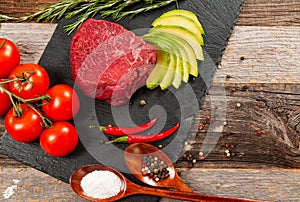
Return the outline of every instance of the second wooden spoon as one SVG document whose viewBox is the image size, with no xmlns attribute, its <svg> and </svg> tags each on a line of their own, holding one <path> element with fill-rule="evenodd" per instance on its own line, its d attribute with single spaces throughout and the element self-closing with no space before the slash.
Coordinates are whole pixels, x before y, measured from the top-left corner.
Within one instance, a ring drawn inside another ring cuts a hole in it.
<svg viewBox="0 0 300 202">
<path fill-rule="evenodd" d="M 134 143 L 136 144 L 132 144 L 125 149 L 125 153 L 124 155 L 127 166 L 134 176 L 141 181 L 149 185 L 157 187 L 168 188 L 172 188 L 180 191 L 187 192 L 192 192 L 192 191 L 182 180 L 179 176 L 172 162 L 166 154 L 159 149 L 149 144 L 143 143 Z M 143 156 L 147 154 L 150 154 L 157 157 L 168 165 L 168 169 L 170 176 L 167 178 L 163 180 L 156 182 L 147 176 L 144 176 L 141 171 L 143 162 Z"/>
</svg>

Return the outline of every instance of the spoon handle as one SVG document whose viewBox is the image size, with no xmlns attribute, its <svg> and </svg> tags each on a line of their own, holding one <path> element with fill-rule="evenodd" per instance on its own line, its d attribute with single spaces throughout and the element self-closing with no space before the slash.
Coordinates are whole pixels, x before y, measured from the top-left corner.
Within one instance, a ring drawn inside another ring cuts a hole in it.
<svg viewBox="0 0 300 202">
<path fill-rule="evenodd" d="M 160 189 L 143 187 L 144 188 L 140 189 L 138 194 L 145 194 L 158 196 L 163 197 L 176 199 L 188 201 L 207 202 L 219 202 L 217 201 L 224 202 L 258 202 L 260 201 L 247 199 L 232 198 L 220 196 L 215 196 L 198 193 L 192 192 L 188 192 L 176 191 Z"/>
</svg>

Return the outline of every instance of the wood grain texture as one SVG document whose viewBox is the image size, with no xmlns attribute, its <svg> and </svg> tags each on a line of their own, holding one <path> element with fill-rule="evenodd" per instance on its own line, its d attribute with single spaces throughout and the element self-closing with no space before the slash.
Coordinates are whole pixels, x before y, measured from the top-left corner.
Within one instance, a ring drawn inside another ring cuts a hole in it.
<svg viewBox="0 0 300 202">
<path fill-rule="evenodd" d="M 241 14 L 237 22 L 237 26 L 300 26 L 300 2 L 297 0 L 245 0 L 244 7 L 241 12 Z M 51 4 L 58 2 L 58 0 L 41 0 L 37 1 L 31 0 L 6 0 L 8 1 L 0 0 L 0 13 L 9 15 L 17 17 L 23 16 L 29 13 L 38 11 L 41 8 L 46 5 Z"/>
<path fill-rule="evenodd" d="M 297 0 L 245 0 L 244 5 L 236 25 L 239 26 L 300 26 L 300 2 Z"/>
<path fill-rule="evenodd" d="M 232 36 L 230 39 L 221 63 L 219 68 L 223 68 L 218 71 L 213 80 L 218 83 L 300 83 L 300 63 L 299 59 L 300 51 L 300 27 L 263 27 L 241 26 L 237 26 L 234 31 Z"/>
<path fill-rule="evenodd" d="M 300 184 L 299 186 L 300 175 L 300 171 L 296 169 L 265 169 L 261 170 L 253 169 L 184 169 L 180 169 L 181 173 L 181 177 L 194 191 L 225 196 L 231 195 L 235 197 L 246 198 L 269 201 L 288 202 L 298 202 L 299 198 Z M 160 202 L 173 202 L 176 200 L 164 199 Z"/>
<path fill-rule="evenodd" d="M 85 201 L 80 198 L 72 191 L 70 186 L 66 183 L 60 181 L 47 175 L 32 168 L 18 168 L 2 167 L 0 170 L 0 194 L 0 201 L 12 201 L 16 202 L 19 201 Z M 13 192 L 10 191 L 13 190 Z"/>
<path fill-rule="evenodd" d="M 0 30 L 0 36 L 10 39 L 17 45 L 20 50 L 21 54 L 21 63 L 37 63 L 39 60 L 42 54 L 54 31 L 56 24 L 51 24 L 45 23 L 41 24 L 33 23 L 26 23 L 22 24 L 14 23 L 2 23 Z"/>
<path fill-rule="evenodd" d="M 18 17 L 24 16 L 33 13 L 31 12 L 36 12 L 38 11 L 44 6 L 51 4 L 57 3 L 59 1 L 57 0 L 41 0 L 37 1 L 31 0 L 1 0 L 0 3 L 0 13 L 3 14 L 11 16 Z"/>
<path fill-rule="evenodd" d="M 299 115 L 300 103 L 300 86 L 293 84 L 228 84 L 221 86 L 217 84 L 213 84 L 210 89 L 198 117 L 200 124 L 206 123 L 204 128 L 197 131 L 193 137 L 187 143 L 185 156 L 180 159 L 177 163 L 176 167 L 196 167 L 219 168 L 229 167 L 234 168 L 250 168 L 283 167 L 300 168 L 299 130 L 300 120 L 295 121 Z M 218 106 L 212 101 L 217 99 L 222 101 L 223 107 Z M 205 161 L 199 161 L 199 152 L 202 152 L 205 157 Z M 226 150 L 229 150 L 232 155 L 227 156 Z M 197 159 L 197 163 L 193 164 L 191 163 L 193 159 Z M 207 122 L 207 116 L 211 116 L 211 120 Z M 189 162 L 186 156 L 191 155 Z M 222 93 L 221 88 L 224 88 L 224 94 Z M 209 152 L 209 148 L 214 149 Z M 222 119 L 225 115 L 226 119 Z M 221 128 L 221 132 L 217 131 Z"/>
</svg>

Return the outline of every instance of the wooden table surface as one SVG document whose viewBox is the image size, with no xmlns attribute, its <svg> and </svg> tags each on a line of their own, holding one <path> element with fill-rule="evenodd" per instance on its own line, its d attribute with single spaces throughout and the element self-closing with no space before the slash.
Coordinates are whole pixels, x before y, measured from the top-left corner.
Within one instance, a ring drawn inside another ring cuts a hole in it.
<svg viewBox="0 0 300 202">
<path fill-rule="evenodd" d="M 300 201 L 300 74 L 300 0 L 246 0 L 212 84 L 200 111 L 190 136 L 193 141 L 187 142 L 185 155 L 175 164 L 185 182 L 195 191 L 210 194 L 274 201 Z M 5 196 L 9 197 L 8 201 L 82 201 L 73 192 L 67 184 L 0 154 L 0 201 L 6 201 Z M 22 63 L 37 63 L 57 24 L 17 23 L 1 23 L 0 37 L 6 37 L 14 41 L 20 49 L 22 57 Z M 0 0 L 0 13 L 21 16 L 28 12 L 35 11 L 43 5 L 56 2 L 56 0 L 42 0 L 37 2 L 32 0 Z M 199 154 L 204 144 L 209 145 L 220 127 L 209 127 L 220 121 L 214 112 L 221 102 L 224 107 L 227 120 L 222 120 L 222 131 L 215 147 L 203 160 L 199 160 Z M 4 133 L 3 117 L 0 117 L 0 133 Z M 204 124 L 207 116 L 212 116 L 209 124 Z M 232 155 L 228 157 L 225 152 L 228 146 Z M 191 162 L 193 158 L 197 159 L 196 164 Z M 166 198 L 161 201 L 172 201 Z"/>
</svg>

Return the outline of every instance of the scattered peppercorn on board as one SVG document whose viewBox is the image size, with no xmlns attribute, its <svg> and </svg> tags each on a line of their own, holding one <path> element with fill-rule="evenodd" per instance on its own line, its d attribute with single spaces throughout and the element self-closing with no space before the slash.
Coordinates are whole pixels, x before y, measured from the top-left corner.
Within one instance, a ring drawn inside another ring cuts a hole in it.
<svg viewBox="0 0 300 202">
<path fill-rule="evenodd" d="M 55 158 L 44 154 L 37 143 L 24 144 L 15 142 L 7 134 L 2 137 L 0 148 L 1 152 L 17 160 L 40 170 L 66 182 L 67 182 L 72 172 L 79 167 L 88 164 L 100 162 L 108 166 L 112 166 L 123 172 L 127 172 L 124 160 L 117 152 L 122 152 L 125 148 L 127 144 L 120 144 L 111 146 L 101 143 L 101 140 L 110 140 L 109 137 L 101 133 L 95 129 L 91 130 L 88 126 L 98 121 L 102 125 L 116 124 L 116 122 L 126 125 L 129 113 L 132 120 L 138 125 L 148 122 L 152 118 L 156 115 L 159 115 L 158 123 L 153 129 L 153 131 L 160 129 L 165 130 L 180 122 L 180 128 L 173 136 L 153 144 L 157 146 L 163 145 L 162 149 L 167 153 L 170 158 L 174 161 L 180 156 L 185 142 L 206 92 L 215 71 L 215 64 L 219 64 L 224 49 L 229 38 L 244 0 L 216 1 L 204 0 L 200 1 L 197 0 L 179 1 L 179 8 L 189 10 L 196 14 L 203 27 L 205 33 L 203 37 L 205 45 L 203 46 L 204 54 L 204 62 L 198 61 L 198 68 L 200 76 L 195 79 L 190 81 L 189 85 L 183 85 L 178 90 L 170 92 L 172 90 L 162 91 L 159 89 L 150 90 L 145 87 L 140 89 L 133 95 L 129 109 L 125 107 L 111 108 L 111 106 L 105 103 L 86 98 L 79 91 L 80 96 L 84 103 L 77 120 L 73 120 L 80 134 L 81 141 L 74 153 L 64 158 Z M 63 30 L 63 27 L 75 19 L 60 21 L 39 63 L 47 69 L 53 83 L 64 83 L 72 85 L 73 83 L 69 61 L 69 48 L 72 35 L 68 36 Z M 169 10 L 175 9 L 175 4 L 161 9 L 137 16 L 131 19 L 127 18 L 118 22 L 126 28 L 130 30 L 137 30 L 143 28 L 150 28 L 154 19 Z M 142 199 L 144 201 L 154 201 L 158 199 L 157 197 L 147 196 L 133 196 L 121 201 L 138 201 Z M 93 144 L 98 144 L 97 151 L 88 152 L 84 145 Z M 190 92 L 190 85 L 198 100 L 193 100 L 187 99 Z M 140 100 L 145 100 L 146 104 L 141 107 Z M 157 104 L 166 110 L 162 111 L 160 107 L 156 108 Z M 137 182 L 130 174 L 129 178 Z M 166 122 L 159 121 L 166 117 Z M 96 112 L 94 110 L 93 106 L 95 106 Z"/>
</svg>

